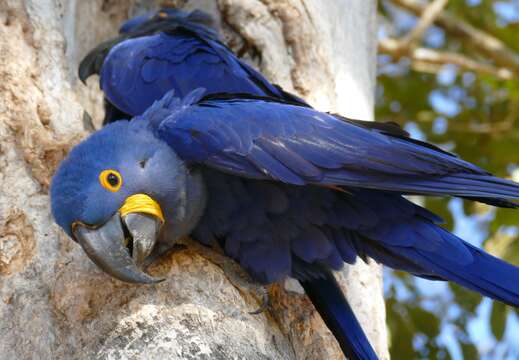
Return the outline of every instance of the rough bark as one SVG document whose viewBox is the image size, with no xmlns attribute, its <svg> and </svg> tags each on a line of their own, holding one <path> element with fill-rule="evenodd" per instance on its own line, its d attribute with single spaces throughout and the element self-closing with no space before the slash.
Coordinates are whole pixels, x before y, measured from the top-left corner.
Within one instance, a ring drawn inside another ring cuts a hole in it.
<svg viewBox="0 0 519 360">
<path fill-rule="evenodd" d="M 90 118 L 97 124 L 102 117 L 101 97 L 95 78 L 85 87 L 75 78 L 77 63 L 90 47 L 116 32 L 117 24 L 130 15 L 157 4 L 145 1 L 93 0 L 1 0 L 0 5 L 0 314 L 0 353 L 5 359 L 48 358 L 60 359 L 113 358 L 179 359 L 220 358 L 275 359 L 341 359 L 342 355 L 334 339 L 303 295 L 286 291 L 282 285 L 271 286 L 272 308 L 262 315 L 248 315 L 258 306 L 253 298 L 233 287 L 219 267 L 190 248 L 165 259 L 152 268 L 152 272 L 166 276 L 166 281 L 156 286 L 133 286 L 113 280 L 98 270 L 51 220 L 48 192 L 49 180 L 56 166 L 70 148 L 86 135 L 91 127 Z M 206 8 L 218 17 L 230 45 L 288 90 L 295 90 L 319 108 L 359 118 L 372 118 L 375 74 L 375 2 L 350 0 L 333 1 L 303 0 L 195 0 L 175 2 L 181 6 Z M 338 274 L 349 298 L 381 358 L 388 358 L 380 270 L 375 264 L 359 264 Z"/>
</svg>

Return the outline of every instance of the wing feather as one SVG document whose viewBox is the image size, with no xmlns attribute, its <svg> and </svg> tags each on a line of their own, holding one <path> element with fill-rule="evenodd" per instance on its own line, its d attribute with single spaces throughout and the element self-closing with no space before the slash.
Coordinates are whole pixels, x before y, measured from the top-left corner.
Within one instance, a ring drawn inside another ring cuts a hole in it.
<svg viewBox="0 0 519 360">
<path fill-rule="evenodd" d="M 453 155 L 426 143 L 391 134 L 376 128 L 370 129 L 303 106 L 268 99 L 237 97 L 230 97 L 205 98 L 162 122 L 159 128 L 159 135 L 167 141 L 184 160 L 203 164 L 218 170 L 250 178 L 275 180 L 294 185 L 312 184 L 329 186 L 333 185 L 386 190 L 409 194 L 448 195 L 476 198 L 493 203 L 500 203 L 495 199 L 514 199 L 519 197 L 519 185 L 513 182 L 497 178 L 480 168 Z"/>
</svg>

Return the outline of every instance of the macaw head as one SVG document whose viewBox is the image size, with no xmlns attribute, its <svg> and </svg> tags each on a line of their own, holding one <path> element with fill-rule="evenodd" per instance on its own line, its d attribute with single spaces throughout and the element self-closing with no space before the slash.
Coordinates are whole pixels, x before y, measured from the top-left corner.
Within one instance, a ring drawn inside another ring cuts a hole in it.
<svg viewBox="0 0 519 360">
<path fill-rule="evenodd" d="M 57 223 L 70 236 L 81 245 L 91 260 L 107 273 L 123 281 L 145 283 L 160 281 L 144 273 L 139 266 L 151 253 L 158 241 L 173 241 L 189 233 L 197 220 L 193 214 L 200 213 L 204 205 L 201 177 L 188 169 L 168 145 L 154 136 L 145 120 L 135 118 L 132 122 L 122 121 L 111 124 L 92 135 L 74 148 L 60 165 L 52 180 L 51 191 L 52 213 Z"/>
</svg>

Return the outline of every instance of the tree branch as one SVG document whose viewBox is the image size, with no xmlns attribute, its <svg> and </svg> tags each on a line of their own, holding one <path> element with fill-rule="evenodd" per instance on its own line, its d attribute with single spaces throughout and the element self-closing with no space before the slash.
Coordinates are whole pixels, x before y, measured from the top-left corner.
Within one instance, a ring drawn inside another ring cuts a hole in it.
<svg viewBox="0 0 519 360">
<path fill-rule="evenodd" d="M 497 66 L 501 68 L 506 67 L 510 68 L 515 73 L 519 73 L 519 54 L 505 45 L 502 41 L 491 35 L 477 28 L 466 22 L 459 19 L 445 10 L 443 13 L 437 15 L 433 22 L 440 26 L 453 35 L 460 37 L 469 44 L 477 51 L 493 60 Z M 420 16 L 428 6 L 417 0 L 392 0 L 392 3 L 418 16 Z"/>
<path fill-rule="evenodd" d="M 425 6 L 415 27 L 400 39 L 390 39 L 386 42 L 385 46 L 391 49 L 392 57 L 399 58 L 403 56 L 407 56 L 411 53 L 421 40 L 425 32 L 431 25 L 447 4 L 448 0 L 435 0 Z"/>
<path fill-rule="evenodd" d="M 418 43 L 422 38 L 425 32 L 434 22 L 437 17 L 438 17 L 445 7 L 448 1 L 449 0 L 435 0 L 425 6 L 422 11 L 419 20 L 417 24 L 407 35 L 403 37 L 402 41 L 410 47 L 412 47 Z"/>
<path fill-rule="evenodd" d="M 492 65 L 481 63 L 461 54 L 443 51 L 439 51 L 427 48 L 414 48 L 406 52 L 405 55 L 409 57 L 413 63 L 416 63 L 422 65 L 433 65 L 440 66 L 448 64 L 453 64 L 458 66 L 461 68 L 479 73 L 491 75 L 504 80 L 509 80 L 513 78 L 513 72 L 506 68 L 498 68 Z M 379 42 L 379 53 L 387 54 L 397 58 L 404 56 L 398 40 L 392 39 L 384 39 Z"/>
</svg>

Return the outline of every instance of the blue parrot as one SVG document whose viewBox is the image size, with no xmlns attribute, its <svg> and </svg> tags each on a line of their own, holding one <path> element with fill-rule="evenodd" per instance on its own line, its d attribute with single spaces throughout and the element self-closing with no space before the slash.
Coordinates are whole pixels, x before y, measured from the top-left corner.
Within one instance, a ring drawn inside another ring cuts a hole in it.
<svg viewBox="0 0 519 360">
<path fill-rule="evenodd" d="M 219 40 L 211 17 L 198 10 L 189 13 L 170 8 L 165 8 L 156 12 L 152 12 L 130 19 L 121 26 L 119 36 L 100 45 L 91 51 L 82 62 L 79 69 L 79 75 L 82 81 L 94 73 L 101 74 L 101 87 L 105 92 L 105 124 L 121 119 L 129 119 L 133 116 L 142 114 L 152 102 L 159 99 L 170 89 L 175 90 L 177 95 L 185 95 L 198 86 L 204 86 L 209 93 L 235 92 L 274 97 L 303 106 L 308 106 L 303 100 L 270 83 L 262 75 L 240 60 L 226 47 Z M 330 322 L 337 318 L 349 319 L 348 331 L 344 331 L 351 339 L 345 337 L 341 343 L 349 343 L 348 348 L 356 348 L 373 358 L 375 354 L 333 276 L 329 276 L 301 283 L 328 326 L 337 326 Z M 408 134 L 397 125 L 388 123 L 365 122 L 339 117 L 343 120 L 404 136 Z M 323 297 L 334 298 L 343 303 L 335 313 L 318 300 Z"/>
<path fill-rule="evenodd" d="M 105 123 L 142 114 L 151 104 L 173 88 L 178 96 L 184 96 L 198 86 L 206 87 L 208 95 L 225 92 L 244 93 L 230 97 L 252 100 L 275 102 L 286 105 L 309 107 L 303 100 L 284 91 L 280 87 L 273 85 L 259 73 L 238 58 L 219 41 L 211 17 L 199 11 L 188 13 L 176 9 L 167 8 L 130 19 L 121 26 L 119 36 L 98 46 L 87 55 L 80 65 L 79 76 L 84 81 L 92 74 L 97 73 L 101 75 L 100 83 L 106 97 L 105 106 L 106 110 Z M 376 358 L 374 352 L 332 275 L 319 264 L 318 276 L 306 277 L 299 273 L 303 287 L 317 309 L 338 340 L 346 354 L 353 358 Z M 409 139 L 407 133 L 394 123 L 365 122 L 332 115 L 354 126 L 426 147 L 436 152 L 442 152 L 438 148 Z M 492 198 L 458 194 L 459 195 L 499 206 L 514 207 L 514 204 L 502 198 Z M 229 95 L 215 95 L 212 100 L 228 101 Z M 358 255 L 365 259 L 367 255 L 357 251 L 354 258 Z M 310 265 L 305 264 L 303 272 L 309 272 Z M 254 278 L 269 282 L 263 278 L 256 274 Z M 146 258 L 146 254 L 134 256 Z M 160 241 L 155 248 L 161 248 Z M 147 277 L 141 281 L 151 281 Z M 278 99 L 273 101 L 264 97 Z M 139 253 L 132 249 L 134 255 Z M 134 257 L 137 263 L 142 262 Z"/>
<path fill-rule="evenodd" d="M 247 93 L 252 95 L 273 97 L 304 106 L 309 106 L 304 100 L 269 82 L 263 75 L 241 60 L 220 41 L 211 17 L 203 12 L 198 10 L 187 12 L 171 8 L 164 8 L 156 12 L 152 12 L 130 19 L 121 26 L 119 36 L 102 43 L 88 53 L 81 62 L 79 68 L 79 77 L 84 83 L 90 75 L 100 74 L 100 86 L 105 96 L 105 124 L 121 119 L 128 119 L 141 114 L 155 101 L 161 99 L 169 90 L 174 90 L 177 96 L 182 97 L 199 87 L 205 88 L 207 93 Z M 408 134 L 396 124 L 356 120 L 334 115 L 346 121 L 359 123 L 366 127 L 388 131 L 404 136 Z"/>
<path fill-rule="evenodd" d="M 346 356 L 352 359 L 377 359 L 376 355 L 334 279 L 331 271 L 340 269 L 344 263 L 353 264 L 359 256 L 364 262 L 369 258 L 388 266 L 428 279 L 452 281 L 481 294 L 514 306 L 519 306 L 519 269 L 465 242 L 440 226 L 442 220 L 427 210 L 405 199 L 404 194 L 463 197 L 514 208 L 519 197 L 519 184 L 495 177 L 478 167 L 427 143 L 347 122 L 308 107 L 270 97 L 241 94 L 205 94 L 201 88 L 180 99 L 171 91 L 142 114 L 129 121 L 119 121 L 109 124 L 76 146 L 59 166 L 51 185 L 52 212 L 55 220 L 71 238 L 79 243 L 93 262 L 110 275 L 127 282 L 152 283 L 160 280 L 145 273 L 140 266 L 156 253 L 172 247 L 179 238 L 189 235 L 203 244 L 217 243 L 257 281 L 268 284 L 290 276 L 300 280 L 308 295 L 337 339 Z"/>
</svg>

